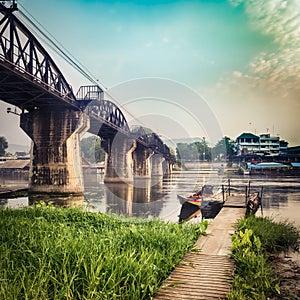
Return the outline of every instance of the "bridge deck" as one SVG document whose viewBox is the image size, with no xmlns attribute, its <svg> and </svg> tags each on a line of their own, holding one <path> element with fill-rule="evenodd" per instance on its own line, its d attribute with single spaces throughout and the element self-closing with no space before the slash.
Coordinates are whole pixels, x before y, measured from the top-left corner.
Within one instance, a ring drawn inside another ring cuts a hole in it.
<svg viewBox="0 0 300 300">
<path fill-rule="evenodd" d="M 215 219 L 212 220 L 207 230 L 207 235 L 200 237 L 195 245 L 199 252 L 191 252 L 184 256 L 180 264 L 176 267 L 157 294 L 155 300 L 199 299 L 224 299 L 230 290 L 230 285 L 231 275 L 234 270 L 234 261 L 229 257 L 231 242 L 231 236 L 234 232 L 233 227 L 237 220 L 243 217 L 245 213 L 245 209 L 243 206 L 245 202 L 244 196 L 240 195 L 230 196 L 225 205 Z"/>
</svg>

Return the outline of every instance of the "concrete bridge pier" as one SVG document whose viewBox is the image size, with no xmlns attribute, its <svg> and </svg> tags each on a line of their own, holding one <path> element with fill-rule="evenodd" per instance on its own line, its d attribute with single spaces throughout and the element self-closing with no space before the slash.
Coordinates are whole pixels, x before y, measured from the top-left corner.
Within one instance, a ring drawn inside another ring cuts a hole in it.
<svg viewBox="0 0 300 300">
<path fill-rule="evenodd" d="M 89 118 L 82 112 L 66 108 L 55 110 L 50 107 L 47 109 L 43 109 L 21 114 L 20 126 L 32 140 L 30 176 L 29 183 L 29 192 L 34 193 L 57 193 L 64 194 L 68 193 L 83 194 L 84 188 L 81 159 L 80 138 L 89 128 Z"/>
<path fill-rule="evenodd" d="M 156 154 L 151 157 L 151 167 L 152 176 L 157 176 L 161 177 L 164 176 L 165 170 L 165 168 L 163 168 L 167 165 L 162 163 L 165 161 L 165 158 L 158 154 Z"/>
<path fill-rule="evenodd" d="M 151 160 L 150 160 L 154 153 L 150 148 L 146 148 L 142 146 L 139 144 L 133 153 L 133 166 L 135 178 L 151 178 Z"/>
<path fill-rule="evenodd" d="M 136 141 L 125 136 L 121 134 L 117 134 L 111 141 L 111 139 L 103 140 L 101 144 L 106 153 L 106 165 L 104 178 L 104 182 L 109 183 L 133 183 L 133 164 L 132 153 L 136 147 Z"/>
<path fill-rule="evenodd" d="M 165 171 L 164 175 L 171 175 L 173 171 L 173 164 L 166 160 L 164 161 L 163 162 L 163 168 Z"/>
</svg>

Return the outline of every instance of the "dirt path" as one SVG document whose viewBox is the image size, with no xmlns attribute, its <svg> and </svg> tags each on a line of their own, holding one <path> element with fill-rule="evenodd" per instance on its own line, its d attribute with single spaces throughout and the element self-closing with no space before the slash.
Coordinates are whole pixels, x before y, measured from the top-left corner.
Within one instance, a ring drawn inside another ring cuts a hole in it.
<svg viewBox="0 0 300 300">
<path fill-rule="evenodd" d="M 274 298 L 277 300 L 282 299 L 300 299 L 300 253 L 293 253 L 286 257 L 275 258 L 272 264 L 277 275 L 278 275 L 282 278 L 280 283 L 280 287 L 281 293 L 278 297 Z"/>
</svg>

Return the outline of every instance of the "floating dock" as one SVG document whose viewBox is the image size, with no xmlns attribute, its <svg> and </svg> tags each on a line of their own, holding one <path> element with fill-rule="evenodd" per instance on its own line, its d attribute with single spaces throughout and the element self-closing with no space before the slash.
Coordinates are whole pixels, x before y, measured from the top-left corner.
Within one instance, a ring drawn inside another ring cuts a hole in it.
<svg viewBox="0 0 300 300">
<path fill-rule="evenodd" d="M 206 235 L 201 236 L 195 244 L 196 251 L 193 251 L 185 255 L 179 265 L 175 268 L 156 295 L 155 300 L 177 300 L 225 299 L 230 290 L 231 284 L 231 276 L 234 271 L 234 262 L 230 257 L 231 249 L 231 237 L 234 232 L 234 226 L 239 219 L 245 216 L 245 196 L 240 194 L 229 196 L 219 214 L 210 223 L 206 231 Z"/>
</svg>

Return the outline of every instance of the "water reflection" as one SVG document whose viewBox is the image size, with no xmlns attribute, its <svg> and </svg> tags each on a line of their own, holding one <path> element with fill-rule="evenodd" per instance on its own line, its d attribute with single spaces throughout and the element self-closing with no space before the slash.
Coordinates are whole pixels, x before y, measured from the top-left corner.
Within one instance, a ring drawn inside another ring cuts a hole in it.
<svg viewBox="0 0 300 300">
<path fill-rule="evenodd" d="M 19 198 L 9 199 L 3 199 L 5 198 L 0 199 L 0 206 L 7 208 L 18 208 L 27 207 L 29 205 L 28 201 L 28 197 L 17 197 Z"/>
<path fill-rule="evenodd" d="M 151 217 L 157 217 L 169 221 L 178 221 L 178 217 L 181 207 L 181 205 L 177 199 L 177 194 L 189 194 L 200 189 L 205 184 L 210 184 L 216 186 L 221 184 L 223 177 L 218 175 L 217 168 L 214 171 L 209 164 L 206 168 L 196 169 L 192 169 L 188 171 L 180 171 L 174 172 L 168 176 L 164 177 L 155 177 L 151 179 L 140 178 L 135 180 L 133 184 L 103 184 L 103 175 L 85 174 L 85 200 L 89 203 L 88 208 L 89 210 L 105 212 L 111 212 L 128 216 Z"/>
<path fill-rule="evenodd" d="M 231 180 L 234 186 L 240 187 L 241 191 L 250 181 L 251 191 L 259 191 L 263 186 L 263 200 L 262 198 L 263 212 L 259 211 L 257 215 L 269 216 L 279 221 L 288 220 L 300 228 L 300 177 L 278 177 L 256 176 L 231 176 Z"/>
<path fill-rule="evenodd" d="M 132 184 L 122 183 L 124 184 L 101 184 L 101 179 L 97 189 L 96 187 L 90 183 L 85 186 L 86 190 L 85 195 L 86 199 L 89 203 L 90 209 L 105 212 L 111 212 L 131 216 L 140 216 L 147 217 L 154 216 L 158 217 L 159 216 L 164 204 L 163 198 L 168 194 L 169 189 L 164 189 L 164 183 L 163 179 L 159 180 L 156 177 L 154 180 L 150 179 L 138 179 Z M 167 183 L 171 183 L 171 178 L 166 178 Z"/>
<path fill-rule="evenodd" d="M 39 197 L 21 197 L 13 199 L 7 199 L 0 196 L 0 205 L 6 207 L 21 207 L 30 205 L 41 200 L 55 202 L 55 206 L 59 204 L 74 206 L 79 206 L 84 205 L 85 208 L 92 211 L 109 212 L 130 216 L 153 217 L 158 217 L 167 221 L 178 221 L 181 205 L 177 199 L 177 194 L 188 195 L 194 191 L 198 190 L 205 184 L 209 184 L 217 187 L 223 183 L 227 183 L 227 178 L 220 176 L 216 170 L 212 168 L 203 168 L 203 166 L 199 169 L 191 169 L 187 171 L 181 171 L 175 172 L 167 177 L 152 180 L 150 179 L 141 179 L 133 184 L 103 184 L 103 175 L 99 174 L 86 174 L 84 178 L 85 182 L 85 191 L 84 196 L 65 199 L 55 199 L 44 194 Z M 230 174 L 231 184 L 238 191 L 244 193 L 246 185 L 250 183 L 251 191 L 260 191 L 263 186 L 263 214 L 272 216 L 288 218 L 295 222 L 300 228 L 300 178 L 294 177 L 279 177 L 273 178 L 263 177 L 237 176 Z M 28 180 L 24 179 L 4 178 L 0 177 L 0 184 L 9 186 L 14 185 L 26 185 Z"/>
</svg>

